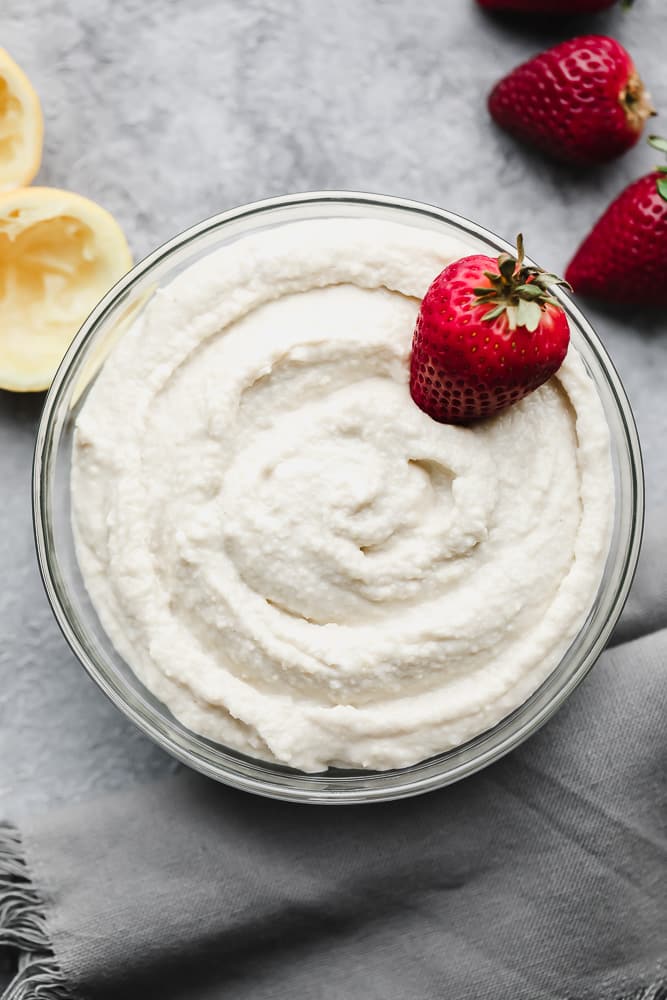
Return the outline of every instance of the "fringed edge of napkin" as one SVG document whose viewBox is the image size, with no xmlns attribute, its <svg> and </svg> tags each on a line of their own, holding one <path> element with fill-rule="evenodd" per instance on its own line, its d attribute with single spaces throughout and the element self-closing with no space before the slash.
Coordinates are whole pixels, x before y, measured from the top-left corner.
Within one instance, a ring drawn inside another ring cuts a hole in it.
<svg viewBox="0 0 667 1000">
<path fill-rule="evenodd" d="M 43 903 L 33 884 L 27 865 L 19 832 L 14 827 L 0 823 L 0 945 L 16 952 L 18 957 L 18 972 L 3 994 L 1 1000 L 72 1000 L 55 958 L 47 929 Z"/>
<path fill-rule="evenodd" d="M 657 983 L 649 986 L 640 988 L 631 994 L 627 994 L 618 1000 L 667 1000 L 667 986 L 661 983 Z"/>
<path fill-rule="evenodd" d="M 11 825 L 0 823 L 0 945 L 16 951 L 18 970 L 0 1000 L 73 1000 L 56 959 L 47 929 L 43 902 L 32 881 L 23 849 L 21 837 L 17 829 Z M 643 987 L 615 1000 L 667 1000 L 667 983 L 662 982 Z"/>
</svg>

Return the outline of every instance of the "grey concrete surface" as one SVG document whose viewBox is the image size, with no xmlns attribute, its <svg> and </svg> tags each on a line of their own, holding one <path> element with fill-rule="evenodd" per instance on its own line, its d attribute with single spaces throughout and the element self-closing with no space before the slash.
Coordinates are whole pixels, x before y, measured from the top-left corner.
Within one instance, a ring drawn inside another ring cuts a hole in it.
<svg viewBox="0 0 667 1000">
<path fill-rule="evenodd" d="M 656 162 L 656 154 L 642 146 L 610 166 L 584 174 L 548 164 L 493 128 L 485 108 L 485 95 L 497 77 L 538 49 L 589 29 L 615 35 L 632 51 L 659 108 L 667 118 L 667 73 L 664 59 L 667 13 L 663 0 L 638 0 L 631 14 L 611 13 L 544 27 L 510 25 L 485 15 L 469 0 L 152 0 L 4 0 L 0 8 L 0 43 L 26 68 L 42 97 L 46 120 L 46 147 L 39 183 L 70 188 L 97 199 L 118 217 L 138 258 L 181 229 L 212 213 L 261 197 L 314 188 L 346 188 L 398 194 L 444 206 L 476 220 L 510 239 L 522 228 L 530 254 L 550 269 L 562 270 L 581 237 L 613 195 Z M 120 716 L 82 672 L 60 636 L 42 592 L 33 551 L 29 488 L 33 442 L 42 398 L 0 394 L 0 813 L 13 818 L 154 776 L 176 766 Z M 607 344 L 628 388 L 644 441 L 648 483 L 648 523 L 644 558 L 617 640 L 667 623 L 667 545 L 664 528 L 667 475 L 666 335 L 664 318 L 631 312 L 623 317 L 591 306 L 587 311 Z"/>
</svg>

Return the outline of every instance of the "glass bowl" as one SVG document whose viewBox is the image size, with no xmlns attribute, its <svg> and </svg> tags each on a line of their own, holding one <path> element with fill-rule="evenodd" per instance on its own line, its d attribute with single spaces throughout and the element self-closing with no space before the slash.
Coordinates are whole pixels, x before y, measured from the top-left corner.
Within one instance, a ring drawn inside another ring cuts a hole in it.
<svg viewBox="0 0 667 1000">
<path fill-rule="evenodd" d="M 130 271 L 98 304 L 70 346 L 47 397 L 36 441 L 33 484 L 34 516 L 37 553 L 45 588 L 54 613 L 68 643 L 89 674 L 116 705 L 162 748 L 202 774 L 252 792 L 281 799 L 325 803 L 349 803 L 387 800 L 414 795 L 451 783 L 475 772 L 513 749 L 546 722 L 585 676 L 604 647 L 624 605 L 638 559 L 643 521 L 643 478 L 640 448 L 632 413 L 620 379 L 593 329 L 567 296 L 555 289 L 569 317 L 572 339 L 596 385 L 610 429 L 615 481 L 615 516 L 611 545 L 603 579 L 588 618 L 561 661 L 537 691 L 501 723 L 464 745 L 410 767 L 380 772 L 331 770 L 321 774 L 308 774 L 248 757 L 189 731 L 146 689 L 114 649 L 91 605 L 77 565 L 70 519 L 70 466 L 74 424 L 79 410 L 106 356 L 157 291 L 193 262 L 222 245 L 264 228 L 288 225 L 296 221 L 325 218 L 365 218 L 394 221 L 456 237 L 472 252 L 496 254 L 514 249 L 485 229 L 449 212 L 405 199 L 344 192 L 316 192 L 263 201 L 226 212 L 196 225 L 158 249 Z"/>
</svg>

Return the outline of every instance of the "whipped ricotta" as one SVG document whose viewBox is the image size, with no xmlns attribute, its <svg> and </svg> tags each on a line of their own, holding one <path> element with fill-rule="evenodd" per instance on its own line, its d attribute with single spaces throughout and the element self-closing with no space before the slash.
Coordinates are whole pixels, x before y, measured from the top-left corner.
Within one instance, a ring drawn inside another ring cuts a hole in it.
<svg viewBox="0 0 667 1000">
<path fill-rule="evenodd" d="M 190 729 L 252 756 L 312 772 L 334 766 L 379 769 L 406 766 L 462 743 L 492 726 L 523 702 L 554 669 L 587 617 L 601 580 L 609 542 L 613 494 L 608 428 L 596 389 L 573 346 L 557 376 L 505 413 L 467 428 L 437 424 L 412 402 L 408 389 L 411 337 L 421 295 L 446 264 L 469 251 L 454 239 L 393 222 L 327 220 L 288 224 L 248 236 L 201 259 L 158 293 L 106 362 L 77 419 L 72 468 L 73 523 L 82 576 L 105 631 L 143 683 Z"/>
</svg>

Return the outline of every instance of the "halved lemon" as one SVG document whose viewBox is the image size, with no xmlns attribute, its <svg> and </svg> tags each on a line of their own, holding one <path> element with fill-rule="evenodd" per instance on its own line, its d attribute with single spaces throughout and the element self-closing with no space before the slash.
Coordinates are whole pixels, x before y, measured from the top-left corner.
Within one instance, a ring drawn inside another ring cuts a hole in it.
<svg viewBox="0 0 667 1000">
<path fill-rule="evenodd" d="M 18 391 L 38 391 L 48 388 L 63 355 L 83 321 L 99 300 L 132 264 L 131 254 L 122 230 L 112 215 L 91 200 L 64 190 L 35 187 L 18 189 L 0 195 L 0 388 Z"/>
<path fill-rule="evenodd" d="M 5 50 L 0 49 L 0 192 L 29 184 L 38 171 L 41 161 L 43 137 L 43 118 L 39 98 L 28 78 Z"/>
</svg>

